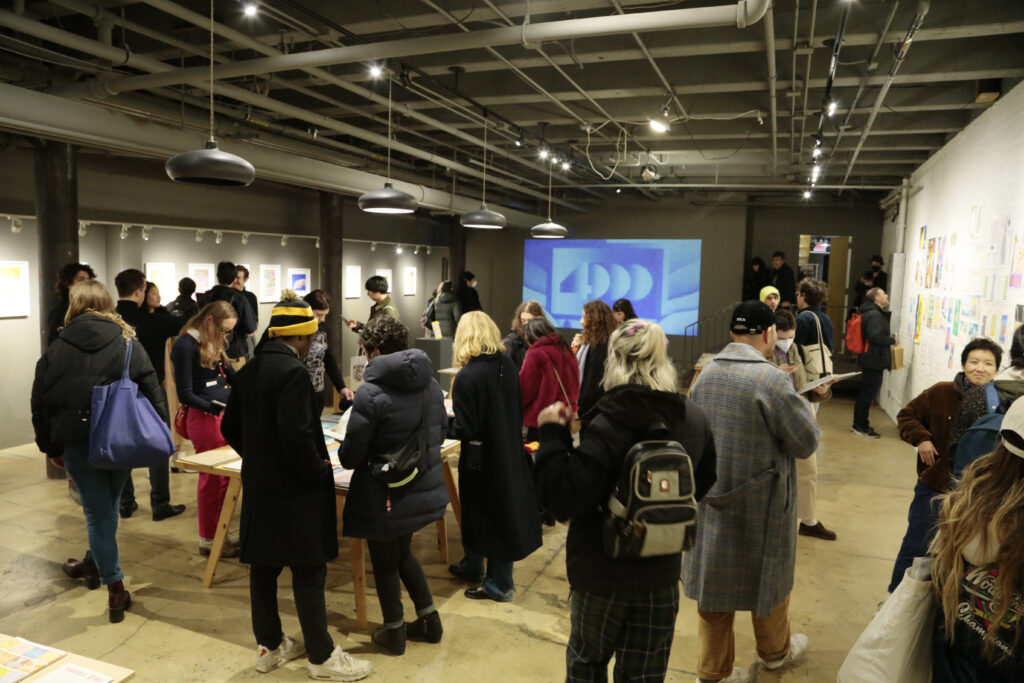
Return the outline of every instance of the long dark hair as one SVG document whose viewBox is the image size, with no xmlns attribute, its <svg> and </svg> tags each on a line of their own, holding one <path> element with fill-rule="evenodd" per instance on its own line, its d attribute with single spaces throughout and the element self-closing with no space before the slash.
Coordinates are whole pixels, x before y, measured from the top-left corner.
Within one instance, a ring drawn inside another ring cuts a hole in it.
<svg viewBox="0 0 1024 683">
<path fill-rule="evenodd" d="M 1013 335 L 1010 352 L 1011 366 L 1017 368 L 1024 368 L 1024 326 L 1020 326 Z"/>
<path fill-rule="evenodd" d="M 621 298 L 614 302 L 612 306 L 612 311 L 621 312 L 625 315 L 624 320 L 630 320 L 638 317 L 630 300 L 625 298 Z"/>
<path fill-rule="evenodd" d="M 559 334 L 547 318 L 543 317 L 536 317 L 526 322 L 524 329 L 524 336 L 528 344 L 532 346 L 536 342 L 542 338 L 554 335 L 560 343 L 559 346 L 564 349 L 567 353 L 572 354 L 571 348 Z"/>
<path fill-rule="evenodd" d="M 749 266 L 749 270 L 754 273 L 753 266 L 759 266 L 759 268 L 756 272 L 764 274 L 766 271 L 766 265 L 763 259 L 758 256 L 756 256 L 751 259 Z"/>
</svg>

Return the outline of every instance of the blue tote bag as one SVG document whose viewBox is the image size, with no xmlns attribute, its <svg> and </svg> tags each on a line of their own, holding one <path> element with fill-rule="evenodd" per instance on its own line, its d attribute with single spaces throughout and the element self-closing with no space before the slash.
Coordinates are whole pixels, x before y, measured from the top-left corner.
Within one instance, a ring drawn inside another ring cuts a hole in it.
<svg viewBox="0 0 1024 683">
<path fill-rule="evenodd" d="M 132 352 L 132 340 L 128 339 L 126 347 L 122 378 L 108 385 L 94 387 L 92 392 L 90 422 L 89 461 L 92 466 L 99 469 L 125 469 L 150 467 L 168 459 L 176 451 L 168 425 L 162 420 L 149 400 L 140 394 L 138 385 L 130 379 L 129 371 Z"/>
</svg>

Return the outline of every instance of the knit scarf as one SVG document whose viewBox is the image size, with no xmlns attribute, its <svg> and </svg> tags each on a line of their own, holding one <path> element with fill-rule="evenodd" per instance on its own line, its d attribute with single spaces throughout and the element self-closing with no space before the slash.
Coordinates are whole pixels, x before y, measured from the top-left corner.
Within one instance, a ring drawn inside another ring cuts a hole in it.
<svg viewBox="0 0 1024 683">
<path fill-rule="evenodd" d="M 960 439 L 976 420 L 988 413 L 988 407 L 986 397 L 986 385 L 975 386 L 967 382 L 964 373 L 960 371 L 954 380 L 954 385 L 963 397 L 960 409 L 954 417 L 953 425 L 945 453 L 949 454 L 951 458 L 955 455 Z"/>
</svg>

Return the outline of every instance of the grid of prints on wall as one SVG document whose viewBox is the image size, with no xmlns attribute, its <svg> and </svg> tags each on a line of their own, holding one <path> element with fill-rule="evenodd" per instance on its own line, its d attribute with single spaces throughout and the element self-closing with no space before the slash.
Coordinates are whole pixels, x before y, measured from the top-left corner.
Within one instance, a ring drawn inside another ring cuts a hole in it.
<svg viewBox="0 0 1024 683">
<path fill-rule="evenodd" d="M 945 234 L 934 234 L 926 225 L 918 228 L 913 270 L 917 293 L 904 301 L 903 338 L 913 340 L 919 357 L 914 362 L 923 362 L 929 371 L 954 371 L 960 369 L 960 351 L 967 342 L 978 336 L 989 337 L 1008 349 L 1015 331 L 1024 318 L 1024 282 L 1024 234 L 1011 212 L 986 212 L 983 205 L 975 203 L 965 212 L 963 228 L 954 228 Z M 934 343 L 922 344 L 923 337 L 930 337 Z"/>
<path fill-rule="evenodd" d="M 277 303 L 281 298 L 281 266 L 278 264 L 259 264 L 258 298 L 261 303 Z"/>
<path fill-rule="evenodd" d="M 28 317 L 31 312 L 30 294 L 29 263 L 25 261 L 0 261 L 0 318 Z"/>
</svg>

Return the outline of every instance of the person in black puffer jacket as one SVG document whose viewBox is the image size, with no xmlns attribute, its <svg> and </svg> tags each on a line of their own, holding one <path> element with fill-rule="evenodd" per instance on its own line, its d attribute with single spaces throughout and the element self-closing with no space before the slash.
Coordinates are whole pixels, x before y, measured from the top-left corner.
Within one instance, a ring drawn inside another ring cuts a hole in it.
<svg viewBox="0 0 1024 683">
<path fill-rule="evenodd" d="M 560 402 L 543 410 L 538 417 L 541 444 L 535 462 L 535 480 L 541 505 L 559 520 L 571 520 L 566 545 L 567 578 L 570 584 L 570 635 L 567 650 L 567 680 L 605 680 L 609 661 L 614 653 L 616 679 L 664 681 L 679 603 L 679 583 L 682 553 L 638 559 L 613 559 L 604 552 L 602 541 L 603 507 L 616 486 L 626 453 L 637 442 L 643 440 L 654 423 L 663 422 L 692 459 L 697 500 L 701 499 L 715 482 L 716 453 L 710 428 L 702 408 L 676 392 L 676 372 L 666 352 L 666 337 L 659 325 L 634 319 L 621 326 L 609 339 L 604 384 L 607 393 L 599 400 L 594 417 L 576 449 L 566 425 L 571 411 Z"/>
<path fill-rule="evenodd" d="M 64 572 L 73 578 L 85 578 L 90 589 L 107 584 L 109 617 L 112 622 L 120 622 L 132 601 L 124 587 L 116 539 L 119 497 L 130 470 L 94 469 L 89 461 L 90 411 L 93 387 L 112 383 L 121 377 L 126 353 L 126 339 L 134 339 L 134 331 L 116 315 L 112 296 L 100 282 L 86 281 L 73 286 L 70 291 L 70 302 L 64 328 L 37 363 L 31 398 L 32 420 L 37 444 L 44 453 L 54 453 L 57 447 L 63 446 L 63 465 L 78 488 L 87 524 L 90 549 L 82 561 L 70 559 L 64 564 Z M 168 419 L 166 402 L 150 360 L 139 344 L 134 342 L 128 373 L 163 420 Z"/>
<path fill-rule="evenodd" d="M 443 517 L 449 500 L 443 477 L 440 451 L 447 420 L 442 393 L 427 355 L 420 349 L 407 349 L 408 329 L 389 315 L 370 319 L 360 330 L 360 344 L 368 359 L 363 383 L 357 390 L 340 457 L 343 466 L 354 470 L 343 514 L 343 536 L 367 539 L 384 625 L 373 634 L 373 642 L 393 654 L 404 654 L 407 637 L 436 643 L 441 641 L 442 625 L 420 564 L 410 550 L 412 533 Z M 405 487 L 393 488 L 374 477 L 369 467 L 376 456 L 398 450 L 414 437 L 422 421 L 428 428 L 426 461 L 419 464 L 420 476 Z M 400 585 L 404 584 L 416 609 L 417 620 L 405 628 Z M 423 414 L 424 392 L 428 392 L 427 415 Z"/>
</svg>

